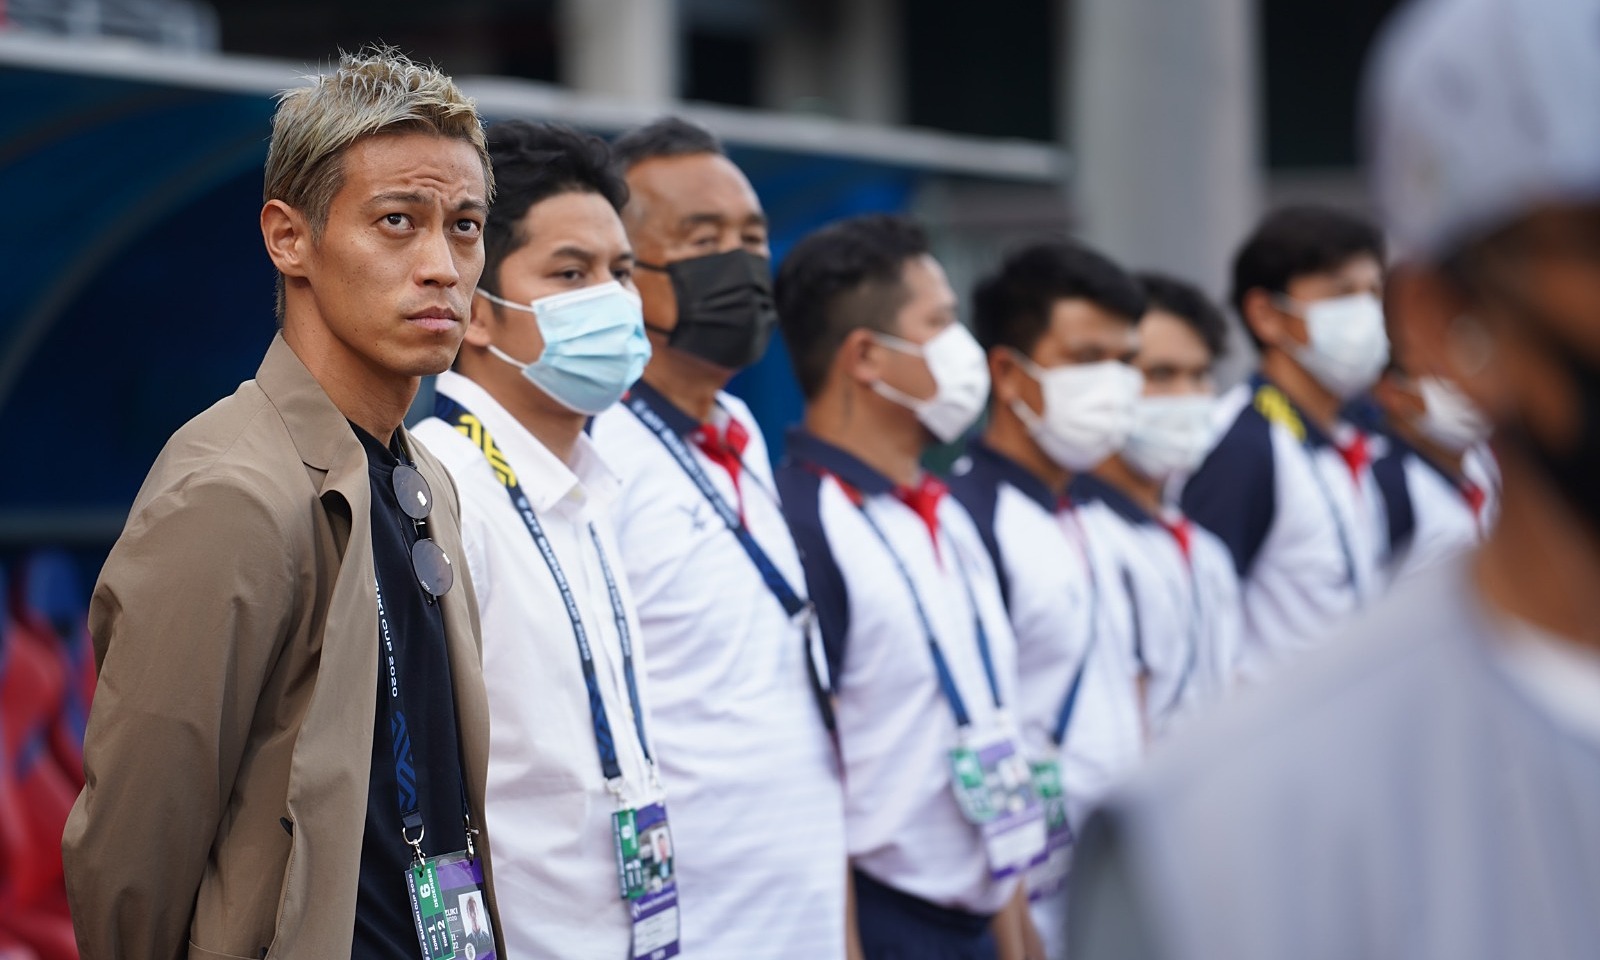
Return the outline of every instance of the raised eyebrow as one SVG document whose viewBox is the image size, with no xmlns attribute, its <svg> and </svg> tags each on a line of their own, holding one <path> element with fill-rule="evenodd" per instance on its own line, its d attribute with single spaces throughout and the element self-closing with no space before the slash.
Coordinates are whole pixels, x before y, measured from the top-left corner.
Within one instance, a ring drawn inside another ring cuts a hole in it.
<svg viewBox="0 0 1600 960">
<path fill-rule="evenodd" d="M 372 196 L 367 203 L 367 207 L 377 207 L 391 205 L 409 205 L 413 206 L 422 204 L 426 202 L 422 194 L 415 192 L 386 192 Z"/>
<path fill-rule="evenodd" d="M 470 198 L 460 202 L 456 207 L 454 212 L 459 213 L 476 213 L 486 218 L 489 212 L 489 205 L 483 200 L 474 198 Z"/>
<path fill-rule="evenodd" d="M 764 212 L 757 210 L 745 219 L 745 226 L 757 226 L 765 228 L 769 225 L 769 221 Z"/>
</svg>

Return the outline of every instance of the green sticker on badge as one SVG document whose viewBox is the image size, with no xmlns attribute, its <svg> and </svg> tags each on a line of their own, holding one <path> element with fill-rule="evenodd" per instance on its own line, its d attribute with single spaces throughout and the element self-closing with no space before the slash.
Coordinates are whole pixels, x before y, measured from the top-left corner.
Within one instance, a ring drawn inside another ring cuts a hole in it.
<svg viewBox="0 0 1600 960">
<path fill-rule="evenodd" d="M 414 865 L 407 871 L 414 916 L 421 945 L 428 960 L 454 960 L 456 955 L 443 895 L 439 882 L 435 860 L 431 859 Z"/>
<path fill-rule="evenodd" d="M 981 824 L 993 819 L 995 814 L 980 757 L 976 751 L 965 747 L 960 747 L 950 751 L 953 784 L 957 799 L 965 817 L 972 823 Z"/>
<path fill-rule="evenodd" d="M 628 900 L 638 899 L 646 890 L 645 878 L 639 854 L 639 839 L 637 833 L 635 811 L 630 808 L 617 811 L 613 816 L 614 838 L 616 848 L 621 898 Z"/>
<path fill-rule="evenodd" d="M 1034 786 L 1044 811 L 1047 830 L 1051 835 L 1068 828 L 1067 807 L 1059 761 L 1054 760 L 1032 761 L 1030 767 Z"/>
</svg>

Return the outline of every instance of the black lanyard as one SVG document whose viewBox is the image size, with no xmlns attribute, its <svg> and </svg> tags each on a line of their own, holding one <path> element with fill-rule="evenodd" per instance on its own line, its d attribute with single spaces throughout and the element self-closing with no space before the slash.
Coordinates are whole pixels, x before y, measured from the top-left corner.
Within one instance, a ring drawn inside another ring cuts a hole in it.
<svg viewBox="0 0 1600 960">
<path fill-rule="evenodd" d="M 403 838 L 413 848 L 417 862 L 423 860 L 422 845 L 425 833 L 421 809 L 411 732 L 404 708 L 400 684 L 400 665 L 394 649 L 394 640 L 380 583 L 375 573 L 374 584 L 379 622 L 379 674 L 387 678 L 388 697 L 386 702 L 390 723 L 391 741 Z M 471 824 L 470 807 L 466 793 L 466 774 L 462 769 L 460 783 L 468 856 L 475 854 L 472 838 L 474 831 Z"/>
<path fill-rule="evenodd" d="M 968 727 L 971 723 L 969 714 L 910 572 L 862 500 L 858 505 L 859 512 L 887 552 L 910 594 L 932 658 L 939 685 L 952 711 L 958 728 Z M 994 705 L 998 710 L 1003 704 L 993 664 L 987 632 L 964 566 L 957 551 L 953 551 L 952 559 L 964 586 L 973 613 L 977 644 Z"/>
<path fill-rule="evenodd" d="M 556 554 L 513 470 L 481 420 L 448 396 L 436 394 L 434 414 L 470 439 L 488 459 L 553 577 L 568 616 L 579 654 L 589 702 L 594 735 L 604 778 L 615 786 L 623 778 L 608 713 L 601 695 L 592 647 L 573 591 Z M 624 675 L 638 741 L 646 761 L 652 760 L 645 732 L 642 709 L 638 693 L 631 636 L 620 592 L 595 527 L 590 523 L 588 530 L 603 573 L 622 651 Z"/>
</svg>

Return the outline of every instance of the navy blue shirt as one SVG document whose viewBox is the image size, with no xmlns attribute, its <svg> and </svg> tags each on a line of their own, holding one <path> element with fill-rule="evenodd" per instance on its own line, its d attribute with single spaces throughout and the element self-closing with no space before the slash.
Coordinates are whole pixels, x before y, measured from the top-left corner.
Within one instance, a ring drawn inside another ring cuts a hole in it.
<svg viewBox="0 0 1600 960">
<path fill-rule="evenodd" d="M 409 552 L 418 537 L 413 521 L 401 511 L 391 477 L 401 458 L 374 438 L 352 425 L 367 452 L 372 499 L 371 517 L 373 558 L 395 647 L 400 693 L 408 722 L 425 833 L 422 852 L 431 857 L 465 848 L 462 768 L 449 661 L 441 609 L 437 601 L 423 591 L 413 571 Z M 413 853 L 403 838 L 390 726 L 389 693 L 379 670 L 366 821 L 363 837 L 352 958 L 417 958 L 419 949 L 405 878 Z M 373 636 L 372 657 L 379 657 L 379 636 Z"/>
</svg>

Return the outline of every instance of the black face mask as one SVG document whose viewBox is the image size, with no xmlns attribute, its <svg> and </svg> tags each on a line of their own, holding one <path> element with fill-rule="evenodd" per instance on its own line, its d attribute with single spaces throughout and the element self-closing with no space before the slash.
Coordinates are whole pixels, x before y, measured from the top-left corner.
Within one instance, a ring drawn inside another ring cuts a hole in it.
<svg viewBox="0 0 1600 960">
<path fill-rule="evenodd" d="M 778 322 L 771 287 L 769 260 L 741 249 L 672 262 L 663 266 L 638 262 L 636 266 L 666 273 L 672 281 L 677 307 L 677 325 L 671 332 L 646 324 L 649 328 L 667 337 L 667 345 L 726 369 L 737 370 L 755 363 L 764 353 Z"/>
</svg>

